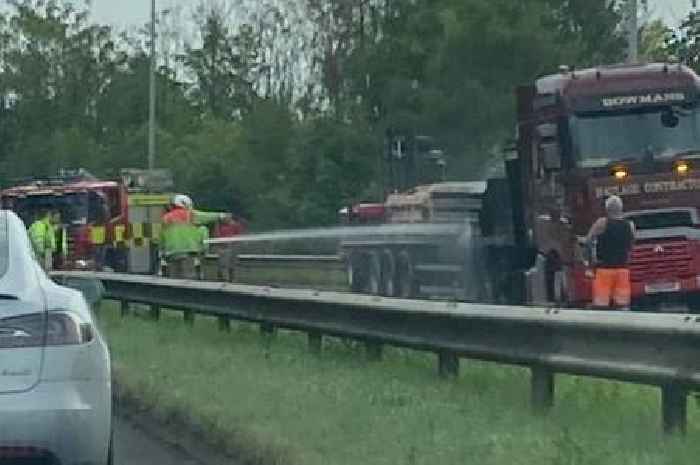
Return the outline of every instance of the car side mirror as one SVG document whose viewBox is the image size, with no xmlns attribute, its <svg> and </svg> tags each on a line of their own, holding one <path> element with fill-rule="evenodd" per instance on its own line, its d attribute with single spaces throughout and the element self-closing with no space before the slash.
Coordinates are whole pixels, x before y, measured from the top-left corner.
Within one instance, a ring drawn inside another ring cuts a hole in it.
<svg viewBox="0 0 700 465">
<path fill-rule="evenodd" d="M 96 307 L 102 302 L 105 291 L 103 284 L 100 280 L 88 278 L 80 278 L 66 277 L 61 280 L 61 284 L 66 287 L 68 287 L 81 292 L 83 295 L 87 303 L 92 307 Z"/>
<path fill-rule="evenodd" d="M 547 171 L 554 171 L 562 169 L 561 149 L 558 143 L 554 141 L 547 141 L 540 144 L 540 150 L 543 167 Z"/>
</svg>

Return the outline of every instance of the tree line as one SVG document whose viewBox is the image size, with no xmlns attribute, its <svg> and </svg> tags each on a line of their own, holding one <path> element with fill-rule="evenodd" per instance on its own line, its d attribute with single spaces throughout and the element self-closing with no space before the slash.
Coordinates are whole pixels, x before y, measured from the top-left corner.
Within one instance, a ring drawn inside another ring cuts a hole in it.
<svg viewBox="0 0 700 465">
<path fill-rule="evenodd" d="M 450 157 L 450 179 L 472 179 L 488 161 L 494 145 L 512 133 L 514 121 L 513 87 L 569 63 L 580 67 L 623 60 L 626 46 L 623 25 L 624 1 L 592 0 L 288 0 L 284 2 L 200 0 L 190 13 L 197 32 L 181 50 L 166 49 L 159 55 L 157 77 L 157 165 L 173 169 L 178 189 L 190 193 L 202 207 L 232 211 L 250 219 L 257 229 L 332 224 L 340 207 L 357 200 L 379 200 L 380 162 L 388 129 L 431 135 Z M 8 9 L 0 14 L 0 181 L 4 185 L 26 175 L 50 175 L 62 168 L 83 167 L 102 177 L 113 176 L 120 168 L 145 166 L 147 141 L 149 59 L 147 30 L 127 33 L 90 20 L 89 5 L 57 0 L 10 0 Z M 642 41 L 644 54 L 655 57 L 680 50 L 690 57 L 689 42 L 675 41 L 661 23 L 651 23 Z"/>
</svg>

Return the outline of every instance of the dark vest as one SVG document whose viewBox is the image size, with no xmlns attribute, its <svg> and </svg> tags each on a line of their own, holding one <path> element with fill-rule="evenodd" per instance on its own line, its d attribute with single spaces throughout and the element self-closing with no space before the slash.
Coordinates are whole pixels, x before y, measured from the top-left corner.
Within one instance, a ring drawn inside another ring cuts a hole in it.
<svg viewBox="0 0 700 465">
<path fill-rule="evenodd" d="M 604 268 L 623 268 L 627 266 L 631 249 L 633 245 L 634 239 L 631 227 L 630 222 L 626 220 L 612 219 L 608 218 L 605 230 L 597 239 L 597 252 L 598 266 Z"/>
</svg>

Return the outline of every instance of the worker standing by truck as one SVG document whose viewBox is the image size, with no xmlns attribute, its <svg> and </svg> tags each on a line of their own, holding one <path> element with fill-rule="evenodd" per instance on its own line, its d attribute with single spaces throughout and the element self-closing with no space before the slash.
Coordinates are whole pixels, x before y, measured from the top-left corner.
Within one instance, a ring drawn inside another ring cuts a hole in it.
<svg viewBox="0 0 700 465">
<path fill-rule="evenodd" d="M 193 201 L 186 195 L 179 194 L 172 199 L 172 208 L 163 216 L 160 243 L 161 258 L 164 260 L 167 276 L 188 279 L 195 279 L 200 275 L 201 257 L 204 251 L 204 236 L 201 228 L 226 218 L 227 214 L 198 211 L 194 209 Z"/>
<path fill-rule="evenodd" d="M 56 249 L 56 244 L 55 231 L 52 222 L 52 213 L 47 209 L 41 209 L 36 219 L 29 228 L 29 236 L 36 255 L 42 267 L 46 272 L 51 271 L 53 264 L 53 254 Z"/>
<path fill-rule="evenodd" d="M 634 244 L 635 229 L 634 224 L 623 217 L 623 203 L 620 197 L 612 195 L 605 202 L 606 217 L 599 218 L 593 225 L 586 238 L 586 242 L 591 249 L 595 241 L 595 250 L 596 268 L 593 286 L 593 304 L 595 308 L 606 309 L 610 308 L 612 300 L 616 309 L 629 309 L 631 302 L 631 295 L 630 272 L 628 268 L 628 263 L 631 250 Z"/>
</svg>

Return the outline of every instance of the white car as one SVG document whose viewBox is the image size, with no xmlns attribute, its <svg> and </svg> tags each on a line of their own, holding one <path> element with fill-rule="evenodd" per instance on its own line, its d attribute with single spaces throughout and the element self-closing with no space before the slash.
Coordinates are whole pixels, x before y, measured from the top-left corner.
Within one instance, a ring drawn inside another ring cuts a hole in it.
<svg viewBox="0 0 700 465">
<path fill-rule="evenodd" d="M 53 283 L 36 261 L 23 223 L 13 212 L 0 211 L 0 463 L 7 463 L 104 465 L 112 463 L 112 410 L 110 357 L 107 346 L 97 326 L 83 293 Z"/>
</svg>

